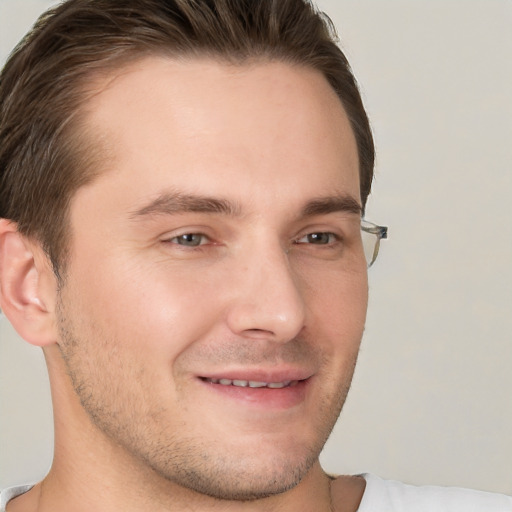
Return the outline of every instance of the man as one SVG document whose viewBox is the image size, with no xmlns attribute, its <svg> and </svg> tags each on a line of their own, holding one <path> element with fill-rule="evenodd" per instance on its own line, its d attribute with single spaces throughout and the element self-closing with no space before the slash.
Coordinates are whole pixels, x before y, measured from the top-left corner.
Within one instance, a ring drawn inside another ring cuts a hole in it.
<svg viewBox="0 0 512 512">
<path fill-rule="evenodd" d="M 43 347 L 50 375 L 55 419 L 55 456 L 49 475 L 39 484 L 6 491 L 2 499 L 7 511 L 272 510 L 287 511 L 454 510 L 512 510 L 511 498 L 465 490 L 416 489 L 367 475 L 334 477 L 324 474 L 317 459 L 342 407 L 349 388 L 364 325 L 367 302 L 367 264 L 372 262 L 385 229 L 361 221 L 372 180 L 374 148 L 367 118 L 347 61 L 334 43 L 329 23 L 303 0 L 255 1 L 70 0 L 44 16 L 6 64 L 0 83 L 0 307 L 27 342 Z"/>
</svg>

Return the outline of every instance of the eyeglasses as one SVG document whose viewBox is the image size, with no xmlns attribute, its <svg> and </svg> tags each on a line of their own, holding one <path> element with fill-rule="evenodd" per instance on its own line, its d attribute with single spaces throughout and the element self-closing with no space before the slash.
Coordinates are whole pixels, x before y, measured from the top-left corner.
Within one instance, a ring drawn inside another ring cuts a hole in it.
<svg viewBox="0 0 512 512">
<path fill-rule="evenodd" d="M 388 228 L 383 226 L 379 226 L 363 219 L 361 222 L 361 232 L 364 251 L 368 268 L 372 265 L 376 259 L 379 251 L 380 243 L 380 239 L 386 239 L 387 237 Z"/>
</svg>

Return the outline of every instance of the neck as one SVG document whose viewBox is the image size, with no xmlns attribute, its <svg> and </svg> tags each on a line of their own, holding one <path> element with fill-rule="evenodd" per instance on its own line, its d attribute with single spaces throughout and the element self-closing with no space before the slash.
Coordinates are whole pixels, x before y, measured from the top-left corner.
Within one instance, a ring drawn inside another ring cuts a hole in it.
<svg viewBox="0 0 512 512">
<path fill-rule="evenodd" d="M 313 510 L 323 512 L 357 512 L 364 491 L 365 483 L 363 479 L 358 477 L 341 477 L 331 479 L 322 473 L 321 481 L 311 490 L 311 482 L 300 484 L 293 490 L 278 497 L 268 498 L 251 502 L 224 502 L 197 496 L 185 501 L 183 495 L 175 495 L 173 500 L 168 494 L 169 488 L 164 494 L 155 494 L 149 499 L 144 499 L 145 489 L 133 488 L 122 494 L 120 499 L 116 499 L 117 490 L 111 489 L 108 482 L 104 482 L 100 489 L 94 483 L 90 486 L 79 485 L 77 489 L 65 486 L 67 482 L 60 482 L 55 472 L 50 472 L 47 478 L 27 493 L 9 503 L 6 512 L 58 512 L 72 510 L 78 512 L 92 509 L 104 512 L 117 510 L 138 511 L 147 509 L 170 512 L 175 510 L 206 511 L 217 512 L 228 511 L 257 512 L 261 511 L 270 512 L 300 511 L 309 512 Z"/>
<path fill-rule="evenodd" d="M 219 500 L 181 488 L 171 482 L 145 481 L 139 482 L 137 486 L 127 484 L 128 478 L 120 485 L 120 478 L 106 480 L 101 477 L 97 467 L 87 475 L 77 470 L 78 464 L 72 474 L 59 471 L 57 467 L 53 467 L 46 479 L 25 495 L 15 500 L 8 508 L 8 512 L 62 512 L 72 510 L 76 512 L 95 510 L 103 512 L 111 512 L 121 510 L 128 512 L 138 512 L 144 510 L 151 510 L 155 512 L 170 512 L 188 510 L 192 512 L 307 512 L 312 510 L 324 512 L 343 512 L 347 509 L 333 506 L 331 496 L 331 482 L 317 464 L 295 488 L 279 495 L 246 502 Z"/>
</svg>

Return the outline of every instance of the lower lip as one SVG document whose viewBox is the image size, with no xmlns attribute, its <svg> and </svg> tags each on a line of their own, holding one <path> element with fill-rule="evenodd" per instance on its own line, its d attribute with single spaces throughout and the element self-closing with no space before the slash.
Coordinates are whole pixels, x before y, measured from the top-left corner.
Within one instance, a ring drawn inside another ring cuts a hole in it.
<svg viewBox="0 0 512 512">
<path fill-rule="evenodd" d="M 304 401 L 306 396 L 306 392 L 310 379 L 301 380 L 296 385 L 282 388 L 259 388 L 241 387 L 229 385 L 216 384 L 200 379 L 200 382 L 210 390 L 226 398 L 243 402 L 248 405 L 270 409 L 288 409 L 298 405 Z"/>
</svg>

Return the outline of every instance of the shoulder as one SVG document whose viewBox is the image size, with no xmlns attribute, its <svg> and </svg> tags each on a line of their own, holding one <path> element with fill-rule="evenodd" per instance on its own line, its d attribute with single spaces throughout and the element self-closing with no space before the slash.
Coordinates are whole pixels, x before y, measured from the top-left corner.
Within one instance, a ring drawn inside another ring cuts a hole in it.
<svg viewBox="0 0 512 512">
<path fill-rule="evenodd" d="M 512 512 L 512 497 L 474 490 L 451 487 L 423 486 L 418 487 L 391 480 L 385 480 L 370 474 L 362 475 L 366 481 L 366 488 L 358 512 L 380 512 L 386 510 L 397 512 Z"/>
<path fill-rule="evenodd" d="M 8 502 L 17 497 L 29 491 L 33 486 L 33 484 L 27 484 L 29 485 L 24 485 L 7 488 L 0 491 L 0 512 L 5 512 L 6 506 Z"/>
</svg>

